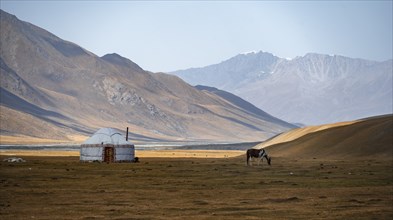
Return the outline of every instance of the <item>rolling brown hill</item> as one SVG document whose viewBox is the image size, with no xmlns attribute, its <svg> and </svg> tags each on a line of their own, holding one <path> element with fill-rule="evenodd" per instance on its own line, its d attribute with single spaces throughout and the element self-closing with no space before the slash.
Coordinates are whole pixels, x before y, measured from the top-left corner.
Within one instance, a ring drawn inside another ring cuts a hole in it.
<svg viewBox="0 0 393 220">
<path fill-rule="evenodd" d="M 121 130 L 130 127 L 132 141 L 179 141 L 224 142 L 259 141 L 295 127 L 274 117 L 262 118 L 247 109 L 233 103 L 207 90 L 200 91 L 177 77 L 162 73 L 152 73 L 144 70 L 132 61 L 117 54 L 110 54 L 100 57 L 73 43 L 64 40 L 32 24 L 21 21 L 14 16 L 1 10 L 1 31 L 0 64 L 1 100 L 0 104 L 1 130 L 0 141 L 3 145 L 11 137 L 30 137 L 58 141 L 79 141 L 81 137 L 89 135 L 101 127 L 113 127 Z"/>
<path fill-rule="evenodd" d="M 254 147 L 255 148 L 266 148 L 271 156 L 302 158 L 357 158 L 361 157 L 368 158 L 383 158 L 392 159 L 393 155 L 393 115 L 386 115 L 350 122 L 294 129 L 271 139 Z"/>
</svg>

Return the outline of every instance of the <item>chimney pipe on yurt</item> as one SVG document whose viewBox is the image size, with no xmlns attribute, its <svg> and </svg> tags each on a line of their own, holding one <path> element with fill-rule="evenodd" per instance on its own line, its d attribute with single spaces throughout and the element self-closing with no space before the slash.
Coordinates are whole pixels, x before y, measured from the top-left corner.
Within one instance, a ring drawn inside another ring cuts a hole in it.
<svg viewBox="0 0 393 220">
<path fill-rule="evenodd" d="M 126 141 L 128 141 L 128 134 L 129 128 L 127 126 L 126 133 Z"/>
</svg>

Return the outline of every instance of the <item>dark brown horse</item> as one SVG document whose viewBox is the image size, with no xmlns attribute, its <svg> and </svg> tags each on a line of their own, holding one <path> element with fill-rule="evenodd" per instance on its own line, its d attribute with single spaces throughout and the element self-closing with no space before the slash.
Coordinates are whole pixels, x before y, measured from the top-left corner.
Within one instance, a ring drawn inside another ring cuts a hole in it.
<svg viewBox="0 0 393 220">
<path fill-rule="evenodd" d="M 249 165 L 249 160 L 250 162 L 252 158 L 257 158 L 258 160 L 258 165 L 260 161 L 263 161 L 263 158 L 266 158 L 268 164 L 271 165 L 271 157 L 269 157 L 265 149 L 248 149 L 246 154 L 247 158 L 247 165 Z"/>
</svg>

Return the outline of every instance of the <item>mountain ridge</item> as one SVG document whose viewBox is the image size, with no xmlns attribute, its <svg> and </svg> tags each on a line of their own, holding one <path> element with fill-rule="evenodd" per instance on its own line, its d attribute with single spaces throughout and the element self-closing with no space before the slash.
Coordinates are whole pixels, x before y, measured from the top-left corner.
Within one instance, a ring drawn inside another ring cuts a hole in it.
<svg viewBox="0 0 393 220">
<path fill-rule="evenodd" d="M 202 84 L 231 92 L 260 108 L 286 121 L 311 125 L 337 122 L 356 119 L 376 115 L 392 113 L 392 59 L 380 62 L 356 58 L 352 58 L 336 55 L 330 55 L 311 53 L 290 60 L 277 57 L 272 54 L 260 51 L 256 53 L 239 54 L 225 61 L 204 67 L 178 71 L 170 73 L 180 77 L 192 85 Z M 227 68 L 236 65 L 240 71 L 228 71 Z M 265 57 L 270 57 L 266 62 Z M 245 58 L 249 62 L 244 62 Z"/>
<path fill-rule="evenodd" d="M 1 10 L 1 17 L 0 80 L 2 89 L 1 96 L 1 134 L 18 135 L 64 140 L 71 136 L 83 135 L 88 136 L 100 127 L 112 127 L 122 130 L 126 127 L 130 128 L 132 141 L 138 141 L 179 141 L 226 142 L 258 141 L 265 139 L 277 133 L 290 129 L 293 125 L 283 123 L 277 119 L 264 120 L 212 93 L 198 90 L 178 77 L 162 73 L 152 73 L 144 70 L 132 61 L 117 54 L 109 54 L 99 57 L 71 42 L 65 41 L 43 29 L 26 22 L 20 21 L 15 17 Z"/>
<path fill-rule="evenodd" d="M 291 126 L 286 122 L 276 118 L 272 116 L 267 113 L 241 98 L 223 90 L 220 90 L 216 88 L 207 86 L 197 85 L 198 86 L 194 86 L 199 90 L 205 90 L 214 93 L 237 106 L 241 108 L 245 108 L 245 109 L 261 118 L 265 119 L 266 120 L 270 120 L 273 118 L 275 118 L 276 123 L 281 123 L 286 126 Z"/>
</svg>

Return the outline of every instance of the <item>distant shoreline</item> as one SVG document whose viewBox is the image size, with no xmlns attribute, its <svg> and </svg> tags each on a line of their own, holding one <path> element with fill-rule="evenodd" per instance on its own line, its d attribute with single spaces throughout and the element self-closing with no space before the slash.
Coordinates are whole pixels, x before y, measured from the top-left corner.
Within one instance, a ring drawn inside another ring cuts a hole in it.
<svg viewBox="0 0 393 220">
<path fill-rule="evenodd" d="M 189 144 L 181 143 L 177 144 L 171 143 L 163 143 L 141 144 L 135 144 L 135 151 L 151 151 L 174 150 L 209 150 L 232 151 L 243 151 L 256 145 L 261 142 L 245 142 L 247 143 L 242 143 L 216 144 L 212 143 L 208 144 L 194 144 L 196 143 Z M 80 144 L 35 144 L 33 145 L 0 145 L 0 155 L 1 155 L 8 151 L 20 151 L 27 152 L 25 151 L 56 152 L 62 152 L 67 155 L 72 152 L 79 152 L 80 148 Z M 55 154 L 58 155 L 58 153 Z"/>
<path fill-rule="evenodd" d="M 183 143 L 167 143 L 135 144 L 135 149 L 140 151 L 169 150 L 245 150 L 254 146 L 262 142 L 246 142 L 242 143 L 189 143 L 191 144 Z M 36 144 L 28 145 L 0 145 L 0 151 L 18 150 L 27 151 L 80 151 L 80 144 Z"/>
</svg>

